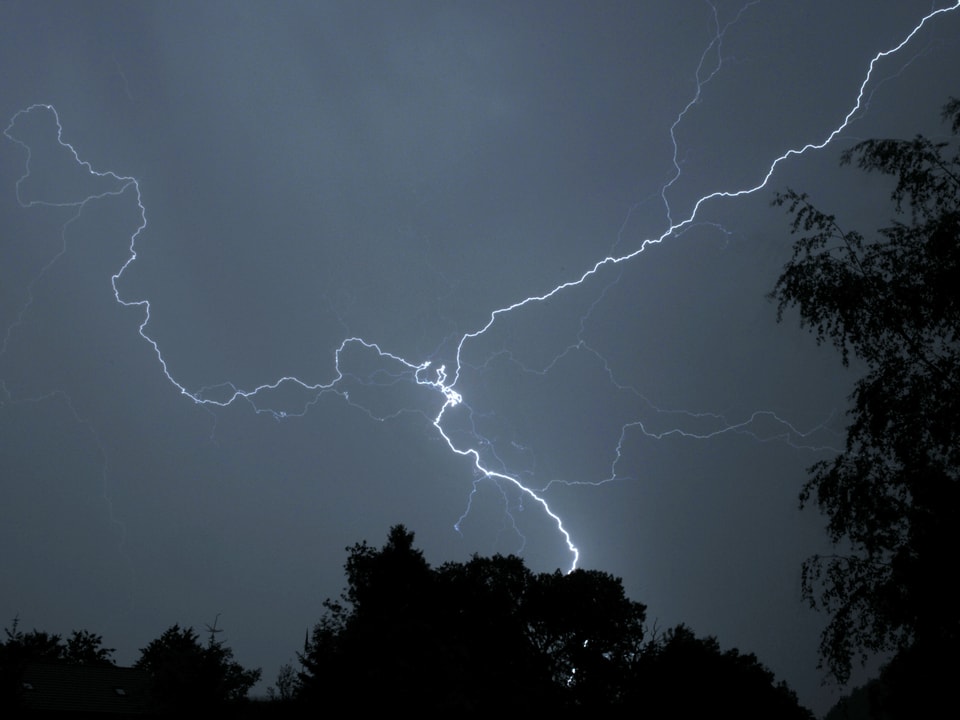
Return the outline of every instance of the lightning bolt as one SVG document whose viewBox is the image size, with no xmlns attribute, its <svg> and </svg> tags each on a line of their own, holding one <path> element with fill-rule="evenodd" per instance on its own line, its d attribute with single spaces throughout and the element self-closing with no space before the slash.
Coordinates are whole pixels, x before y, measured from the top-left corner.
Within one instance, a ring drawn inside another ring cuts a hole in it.
<svg viewBox="0 0 960 720">
<path fill-rule="evenodd" d="M 14 114 L 2 134 L 25 151 L 24 172 L 16 182 L 16 200 L 22 208 L 45 207 L 69 210 L 68 220 L 61 226 L 61 247 L 27 286 L 27 299 L 6 329 L 0 347 L 2 358 L 33 302 L 34 286 L 66 253 L 68 229 L 93 202 L 132 195 L 139 213 L 139 221 L 129 240 L 127 259 L 111 277 L 112 294 L 119 305 L 143 312 L 137 332 L 151 348 L 165 377 L 181 395 L 206 408 L 223 408 L 244 400 L 258 413 L 266 413 L 279 420 L 305 414 L 324 394 L 332 393 L 365 412 L 373 419 L 381 422 L 407 412 L 419 413 L 428 419 L 451 453 L 471 461 L 476 478 L 464 512 L 455 525 L 457 532 L 469 511 L 479 480 L 491 480 L 504 492 L 508 487 L 544 512 L 555 526 L 570 555 L 570 570 L 576 568 L 581 554 L 559 515 L 549 505 L 544 494 L 553 483 L 600 484 L 618 479 L 617 466 L 627 434 L 633 430 L 658 439 L 673 434 L 705 439 L 728 433 L 743 433 L 763 441 L 782 439 L 797 447 L 823 448 L 806 440 L 820 427 L 803 432 L 770 411 L 757 411 L 740 423 L 730 423 L 722 415 L 710 413 L 682 413 L 689 419 L 702 422 L 704 430 L 651 430 L 640 420 L 623 424 L 607 479 L 577 483 L 553 480 L 539 488 L 509 470 L 493 450 L 480 450 L 491 445 L 475 427 L 470 406 L 458 389 L 466 347 L 489 332 L 499 320 L 526 307 L 545 303 L 562 293 L 585 285 L 591 278 L 636 259 L 644 251 L 695 226 L 702 207 L 711 202 L 751 195 L 765 188 L 778 167 L 789 159 L 825 148 L 846 130 L 869 103 L 867 92 L 879 62 L 900 52 L 923 28 L 939 16 L 958 10 L 960 2 L 929 12 L 895 46 L 877 53 L 870 61 L 849 111 L 823 139 L 784 151 L 770 162 L 756 183 L 746 188 L 716 190 L 698 198 L 687 215 L 676 221 L 667 195 L 681 175 L 676 129 L 701 96 L 703 88 L 721 71 L 723 36 L 757 1 L 745 4 L 731 22 L 722 26 L 713 4 L 714 33 L 695 71 L 695 92 L 668 129 L 673 151 L 673 175 L 658 191 L 668 224 L 663 233 L 646 238 L 630 252 L 606 255 L 577 276 L 541 294 L 532 295 L 492 310 L 483 325 L 458 337 L 452 369 L 427 361 L 413 362 L 383 349 L 380 345 L 357 336 L 346 337 L 334 351 L 334 376 L 325 383 L 312 383 L 290 375 L 245 390 L 229 382 L 191 390 L 175 378 L 157 341 L 150 336 L 151 305 L 148 299 L 124 299 L 118 284 L 138 256 L 136 244 L 149 223 L 140 183 L 135 177 L 95 170 L 64 137 L 60 116 L 52 104 L 34 104 Z M 79 199 L 27 198 L 26 188 L 32 176 L 33 145 L 22 137 L 21 123 L 39 112 L 49 115 L 56 127 L 56 146 L 67 153 L 95 190 Z M 375 410 L 363 396 L 368 388 L 384 389 L 409 383 L 425 389 L 430 400 L 421 407 Z M 583 339 L 583 331 L 590 313 L 617 278 L 612 279 L 581 319 L 578 340 L 542 368 L 522 368 L 527 371 L 547 373 L 565 353 L 580 351 L 594 355 L 615 388 L 637 395 L 658 413 L 666 412 L 650 404 L 636 389 L 618 382 L 604 358 Z M 468 410 L 471 442 L 456 441 L 444 422 L 457 408 Z M 294 411 L 270 405 L 270 398 L 292 392 L 307 398 Z M 764 420 L 777 429 L 762 435 L 756 428 Z M 0 390 L 8 403 L 13 398 L 1 379 Z M 495 461 L 502 469 L 491 467 Z"/>
</svg>

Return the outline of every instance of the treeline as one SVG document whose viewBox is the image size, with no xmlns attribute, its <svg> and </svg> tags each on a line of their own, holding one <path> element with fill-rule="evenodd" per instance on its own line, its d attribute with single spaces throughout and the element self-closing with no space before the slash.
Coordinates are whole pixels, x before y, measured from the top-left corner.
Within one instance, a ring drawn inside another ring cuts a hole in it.
<svg viewBox="0 0 960 720">
<path fill-rule="evenodd" d="M 170 714 L 192 709 L 210 709 L 245 701 L 249 691 L 261 677 L 261 669 L 247 670 L 234 660 L 232 650 L 216 638 L 217 628 L 209 628 L 209 640 L 204 644 L 193 629 L 174 625 L 142 649 L 134 668 L 138 673 L 120 672 L 112 658 L 115 649 L 104 647 L 102 637 L 85 630 L 75 631 L 65 640 L 59 635 L 36 630 L 22 632 L 15 618 L 0 647 L 0 708 L 22 715 L 36 714 L 47 716 L 73 710 L 104 714 L 129 713 L 132 709 L 149 714 Z M 99 683 L 113 687 L 113 693 L 100 694 L 84 686 Z"/>
<path fill-rule="evenodd" d="M 362 710 L 385 706 L 478 715 L 503 711 L 639 711 L 650 717 L 733 715 L 742 718 L 812 718 L 793 693 L 751 654 L 721 650 L 715 638 L 698 638 L 684 625 L 660 633 L 647 628 L 645 606 L 626 597 L 621 580 L 603 572 L 583 570 L 535 574 L 517 557 L 496 556 L 431 567 L 413 544 L 414 534 L 396 525 L 380 550 L 363 543 L 349 549 L 346 590 L 338 601 L 327 601 L 325 612 L 299 658 L 302 668 L 288 694 L 292 701 L 319 708 L 332 703 Z"/>
<path fill-rule="evenodd" d="M 517 557 L 496 556 L 431 567 L 413 544 L 414 534 L 396 525 L 380 549 L 361 543 L 347 550 L 347 586 L 339 599 L 325 601 L 325 611 L 293 663 L 283 666 L 266 702 L 251 702 L 246 698 L 262 671 L 243 668 L 210 626 L 205 641 L 191 628 L 172 627 L 143 649 L 135 666 L 149 682 L 149 713 L 172 714 L 207 708 L 234 715 L 284 716 L 339 706 L 356 711 L 391 708 L 428 712 L 452 711 L 469 716 L 503 711 L 643 712 L 648 718 L 730 713 L 742 718 L 812 718 L 793 692 L 750 654 L 721 650 L 714 637 L 697 637 L 684 625 L 660 632 L 647 626 L 645 606 L 626 597 L 621 580 L 603 572 L 583 570 L 535 574 Z M 104 647 L 101 637 L 82 630 L 65 639 L 39 631 L 23 632 L 13 623 L 1 648 L 6 706 L 23 701 L 23 673 L 32 663 L 111 667 L 113 649 Z"/>
</svg>

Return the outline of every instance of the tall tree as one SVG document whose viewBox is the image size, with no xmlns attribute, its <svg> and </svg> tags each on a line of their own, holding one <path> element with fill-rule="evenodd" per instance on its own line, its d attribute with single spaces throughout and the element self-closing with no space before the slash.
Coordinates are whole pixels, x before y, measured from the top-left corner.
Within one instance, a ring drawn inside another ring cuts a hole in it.
<svg viewBox="0 0 960 720">
<path fill-rule="evenodd" d="M 833 459 L 815 464 L 801 494 L 801 505 L 814 500 L 826 516 L 836 554 L 812 557 L 803 565 L 802 593 L 814 606 L 827 609 L 830 619 L 821 639 L 821 656 L 828 670 L 840 681 L 848 679 L 853 660 L 875 652 L 910 652 L 912 658 L 935 657 L 948 647 L 955 658 L 960 622 L 949 585 L 960 545 L 960 250 L 960 156 L 955 143 L 937 142 L 918 136 L 911 140 L 871 140 L 859 143 L 842 156 L 842 162 L 892 177 L 892 221 L 869 236 L 845 229 L 836 217 L 818 210 L 804 193 L 788 192 L 776 198 L 793 216 L 794 252 L 770 296 L 778 302 L 780 320 L 787 308 L 798 307 L 802 323 L 821 341 L 838 347 L 845 365 L 852 354 L 866 366 L 866 373 L 854 386 L 845 450 Z M 960 129 L 960 100 L 951 100 L 943 109 L 955 137 Z"/>
<path fill-rule="evenodd" d="M 413 547 L 414 534 L 399 525 L 391 529 L 386 544 L 378 550 L 363 542 L 349 548 L 346 564 L 347 586 L 339 600 L 325 600 L 326 612 L 313 631 L 311 640 L 300 657 L 303 666 L 301 696 L 307 702 L 324 703 L 353 687 L 363 687 L 379 693 L 350 697 L 354 707 L 374 706 L 382 696 L 391 697 L 400 706 L 415 706 L 444 670 L 445 661 L 431 628 L 438 622 L 432 572 L 421 552 Z"/>
</svg>

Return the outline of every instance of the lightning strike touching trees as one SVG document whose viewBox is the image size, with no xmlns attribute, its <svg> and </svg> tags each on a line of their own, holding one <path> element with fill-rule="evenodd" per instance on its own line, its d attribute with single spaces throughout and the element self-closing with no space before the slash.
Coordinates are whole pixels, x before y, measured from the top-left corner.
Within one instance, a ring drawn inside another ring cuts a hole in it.
<svg viewBox="0 0 960 720">
<path fill-rule="evenodd" d="M 842 379 L 814 393 L 822 374 L 805 368 L 807 351 L 757 341 L 771 323 L 762 297 L 785 253 L 754 226 L 776 184 L 808 185 L 802 175 L 874 128 L 928 64 L 952 51 L 958 4 L 898 3 L 842 18 L 826 4 L 691 2 L 664 12 L 635 7 L 397 7 L 377 13 L 334 3 L 267 13 L 255 8 L 174 10 L 171 15 L 108 3 L 88 20 L 71 9 L 6 7 L 3 28 L 55 27 L 62 54 L 41 52 L 44 43 L 8 43 L 3 168 L 5 244 L 0 247 L 0 469 L 14 487 L 5 517 L 11 558 L 62 557 L 67 574 L 83 564 L 116 601 L 112 614 L 133 619 L 166 590 L 160 576 L 192 578 L 208 589 L 188 594 L 220 612 L 220 595 L 267 598 L 284 578 L 316 572 L 307 557 L 402 521 L 415 528 L 431 556 L 515 551 L 540 568 L 602 567 L 626 578 L 651 609 L 725 593 L 762 597 L 761 577 L 793 594 L 796 563 L 780 575 L 702 560 L 748 527 L 778 531 L 803 467 L 841 450 Z M 68 512 L 71 542 L 53 541 L 30 516 Z M 724 556 L 772 560 L 786 542 L 738 545 Z M 21 578 L 38 571 L 16 559 Z M 837 40 L 837 27 L 861 29 Z M 756 623 L 734 622 L 732 635 Z"/>
</svg>

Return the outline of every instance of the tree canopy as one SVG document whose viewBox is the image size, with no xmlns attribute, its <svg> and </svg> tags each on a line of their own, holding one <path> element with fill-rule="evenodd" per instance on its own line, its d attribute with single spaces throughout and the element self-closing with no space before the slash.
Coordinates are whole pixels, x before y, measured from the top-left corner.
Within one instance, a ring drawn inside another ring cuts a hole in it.
<svg viewBox="0 0 960 720">
<path fill-rule="evenodd" d="M 842 156 L 842 162 L 892 177 L 891 221 L 868 236 L 847 228 L 834 216 L 817 209 L 807 195 L 789 190 L 775 199 L 793 215 L 792 230 L 797 235 L 792 256 L 770 295 L 778 302 L 780 320 L 787 308 L 798 307 L 801 321 L 822 342 L 830 342 L 840 350 L 844 364 L 853 356 L 867 367 L 852 393 L 845 449 L 833 459 L 814 464 L 801 494 L 801 505 L 815 501 L 826 516 L 836 554 L 812 557 L 803 565 L 802 590 L 812 605 L 828 610 L 830 620 L 821 638 L 821 656 L 829 672 L 842 682 L 848 678 L 853 660 L 878 652 L 909 652 L 932 658 L 947 647 L 954 656 L 960 623 L 947 585 L 956 561 L 960 528 L 960 192 L 960 154 L 955 143 L 936 142 L 919 135 L 912 140 L 878 139 L 860 142 Z M 955 137 L 960 129 L 960 101 L 952 99 L 943 110 Z"/>
<path fill-rule="evenodd" d="M 681 625 L 667 631 L 664 636 L 649 644 L 637 664 L 625 703 L 626 707 L 643 711 L 644 716 L 653 718 L 726 716 L 744 718 L 812 719 L 812 714 L 798 704 L 795 693 L 783 682 L 776 682 L 773 673 L 759 662 L 755 655 L 732 649 L 723 651 L 715 637 L 698 638 L 689 627 Z"/>
<path fill-rule="evenodd" d="M 446 710 L 469 716 L 499 712 L 505 707 L 518 712 L 641 710 L 658 709 L 651 717 L 672 716 L 683 710 L 733 711 L 740 717 L 811 717 L 787 687 L 773 684 L 773 675 L 752 656 L 732 651 L 721 653 L 715 639 L 698 639 L 687 628 L 679 628 L 658 639 L 645 631 L 646 607 L 627 598 L 620 579 L 599 571 L 534 573 L 516 556 L 475 557 L 464 563 L 447 563 L 433 569 L 413 546 L 413 534 L 396 525 L 379 551 L 364 542 L 348 549 L 346 588 L 339 601 L 326 601 L 326 611 L 303 649 L 298 700 L 307 705 L 328 705 L 343 701 L 355 709 L 390 707 L 430 712 Z M 659 686 L 668 680 L 677 691 L 666 696 Z"/>
<path fill-rule="evenodd" d="M 267 703 L 240 703 L 260 677 L 260 671 L 243 668 L 219 637 L 215 622 L 205 643 L 193 628 L 173 625 L 142 649 L 135 668 L 80 668 L 50 684 L 52 665 L 111 663 L 99 635 L 75 631 L 67 642 L 46 632 L 21 633 L 15 623 L 0 646 L 0 707 L 19 712 L 24 697 L 35 704 L 55 695 L 58 702 L 77 700 L 79 686 L 112 689 L 103 679 L 123 676 L 137 691 L 136 705 L 163 716 L 196 712 L 247 717 L 300 717 L 322 709 L 349 707 L 354 713 L 410 710 L 429 715 L 446 710 L 467 717 L 510 711 L 575 715 L 641 714 L 646 717 L 733 715 L 744 719 L 791 718 L 810 720 L 811 714 L 799 705 L 795 694 L 752 655 L 722 649 L 714 637 L 698 637 L 683 625 L 662 633 L 646 628 L 646 606 L 627 597 L 620 579 L 599 570 L 534 573 L 516 556 L 473 557 L 432 567 L 414 545 L 414 533 L 395 525 L 381 549 L 362 542 L 347 549 L 346 586 L 339 599 L 324 602 L 325 612 L 305 641 L 298 671 L 284 663 Z M 44 691 L 24 680 L 24 668 L 43 679 Z"/>
<path fill-rule="evenodd" d="M 201 644 L 198 634 L 190 627 L 182 628 L 176 623 L 141 650 L 141 655 L 134 666 L 147 672 L 152 680 L 155 700 L 164 712 L 214 707 L 233 701 L 244 700 L 250 688 L 260 679 L 261 669 L 247 670 L 234 660 L 232 650 L 217 639 L 212 630 L 207 644 Z"/>
<path fill-rule="evenodd" d="M 22 664 L 34 662 L 73 665 L 113 665 L 112 655 L 115 649 L 103 647 L 103 640 L 101 636 L 85 630 L 74 630 L 65 642 L 59 634 L 53 634 L 35 629 L 25 633 L 18 628 L 19 622 L 15 618 L 11 628 L 5 628 L 6 639 L 1 645 L 4 661 Z"/>
<path fill-rule="evenodd" d="M 79 665 L 110 666 L 114 664 L 111 658 L 114 648 L 104 648 L 101 636 L 85 630 L 73 631 L 65 642 L 60 635 L 34 629 L 26 633 L 19 629 L 19 620 L 15 617 L 11 627 L 4 629 L 5 640 L 0 643 L 0 706 L 16 707 L 22 692 L 21 681 L 27 666 L 32 664 L 55 665 Z"/>
</svg>

